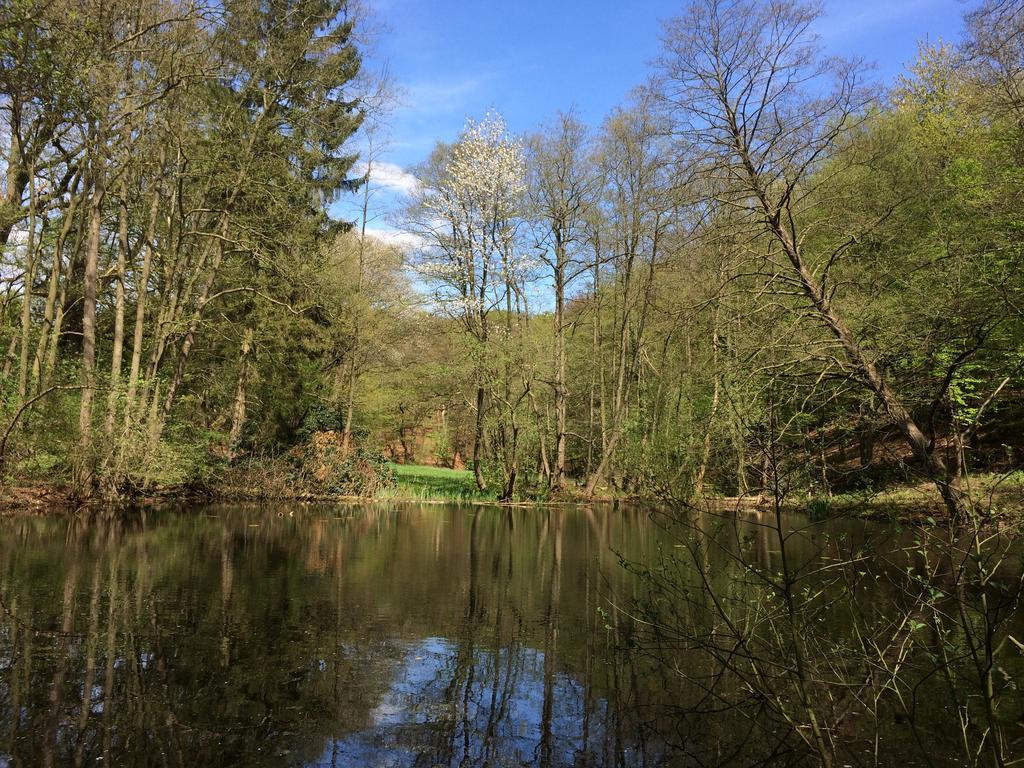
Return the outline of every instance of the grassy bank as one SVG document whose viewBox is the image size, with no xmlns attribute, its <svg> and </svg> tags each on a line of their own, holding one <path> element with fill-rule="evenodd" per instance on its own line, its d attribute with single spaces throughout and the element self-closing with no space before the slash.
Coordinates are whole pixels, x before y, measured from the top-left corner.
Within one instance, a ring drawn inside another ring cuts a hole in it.
<svg viewBox="0 0 1024 768">
<path fill-rule="evenodd" d="M 88 506 L 101 507 L 113 504 L 142 504 L 216 499 L 222 501 L 261 500 L 342 502 L 395 501 L 464 503 L 497 501 L 495 490 L 478 491 L 471 471 L 424 465 L 386 464 L 387 469 L 394 473 L 396 484 L 387 488 L 341 489 L 325 489 L 298 480 L 293 469 L 281 461 L 246 461 L 214 475 L 208 484 L 156 486 L 143 495 L 114 500 L 95 497 Z M 945 507 L 934 486 L 928 483 L 904 483 L 828 495 L 795 492 L 785 498 L 785 510 L 810 514 L 813 518 L 852 517 L 919 522 L 944 519 Z M 980 516 L 1002 519 L 1024 519 L 1024 471 L 1005 474 L 979 473 L 966 480 L 964 486 Z M 23 514 L 57 514 L 84 507 L 67 483 L 38 481 L 21 483 L 0 483 L 0 515 Z M 737 498 L 711 495 L 690 503 L 700 506 L 707 504 L 723 510 L 769 506 L 771 500 L 759 495 Z M 543 504 L 551 502 L 520 500 L 520 504 Z M 631 501 L 645 503 L 641 497 Z"/>
<path fill-rule="evenodd" d="M 815 517 L 865 517 L 883 519 L 917 520 L 942 519 L 945 513 L 945 506 L 934 485 L 927 482 L 912 484 L 902 484 L 830 495 L 811 495 L 799 501 L 793 499 L 786 505 L 797 511 L 806 511 Z M 964 479 L 962 488 L 969 498 L 974 509 L 983 517 L 1016 518 L 1024 515 L 1024 470 L 1010 473 L 979 473 Z"/>
<path fill-rule="evenodd" d="M 456 470 L 442 467 L 419 465 L 392 464 L 391 467 L 397 477 L 397 486 L 380 493 L 379 498 L 402 500 L 431 501 L 493 501 L 497 497 L 493 491 L 482 492 L 477 489 L 472 470 Z"/>
<path fill-rule="evenodd" d="M 784 507 L 791 512 L 805 512 L 816 518 L 841 517 L 857 517 L 881 520 L 898 520 L 912 523 L 944 518 L 945 506 L 934 485 L 927 482 L 914 483 L 899 483 L 832 495 L 808 494 L 795 494 L 787 498 Z M 456 470 L 433 466 L 391 464 L 397 478 L 397 485 L 380 493 L 377 498 L 401 500 L 466 502 L 473 501 L 496 501 L 496 491 L 479 492 L 471 470 Z M 964 491 L 969 495 L 973 507 L 981 516 L 1005 519 L 1024 517 L 1024 471 L 1008 473 L 978 473 L 964 479 Z M 768 500 L 761 496 L 739 499 L 728 499 L 711 496 L 704 500 L 713 503 L 716 499 L 726 508 L 767 504 Z M 644 498 L 632 497 L 632 501 L 644 503 Z M 657 503 L 657 499 L 647 498 L 648 503 Z M 608 501 L 611 497 L 597 499 Z"/>
</svg>

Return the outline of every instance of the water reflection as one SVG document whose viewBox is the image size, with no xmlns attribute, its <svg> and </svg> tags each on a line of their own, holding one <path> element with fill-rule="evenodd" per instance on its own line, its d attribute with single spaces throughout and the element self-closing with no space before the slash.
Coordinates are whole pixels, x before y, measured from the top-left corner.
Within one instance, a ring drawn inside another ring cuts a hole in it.
<svg viewBox="0 0 1024 768">
<path fill-rule="evenodd" d="M 408 648 L 389 688 L 371 712 L 368 728 L 333 740 L 317 764 L 324 765 L 450 766 L 467 765 L 518 766 L 535 764 L 576 765 L 578 756 L 596 757 L 605 753 L 607 707 L 602 699 L 589 706 L 583 686 L 567 673 L 548 676 L 545 655 L 536 649 L 512 647 L 476 653 L 469 663 L 469 675 L 460 648 L 444 638 L 429 638 Z"/>
<path fill-rule="evenodd" d="M 282 510 L 215 508 L 110 520 L 14 519 L 0 524 L 0 766 L 165 765 L 194 766 L 641 766 L 657 764 L 662 752 L 633 713 L 648 697 L 616 649 L 628 641 L 628 628 L 600 609 L 631 598 L 640 585 L 618 566 L 617 553 L 642 561 L 653 555 L 659 537 L 645 514 L 606 510 L 550 511 L 443 507 L 367 507 Z"/>
</svg>

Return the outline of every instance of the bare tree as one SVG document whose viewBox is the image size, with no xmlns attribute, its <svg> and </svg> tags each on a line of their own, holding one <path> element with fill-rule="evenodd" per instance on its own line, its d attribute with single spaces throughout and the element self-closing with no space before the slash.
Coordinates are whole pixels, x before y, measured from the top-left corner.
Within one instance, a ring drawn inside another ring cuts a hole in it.
<svg viewBox="0 0 1024 768">
<path fill-rule="evenodd" d="M 767 240 L 769 271 L 780 290 L 802 297 L 807 311 L 826 328 L 852 368 L 852 375 L 875 395 L 942 496 L 953 519 L 960 520 L 965 512 L 956 471 L 950 468 L 835 301 L 835 287 L 830 281 L 830 271 L 855 238 L 851 238 L 829 253 L 815 253 L 807 241 L 816 228 L 810 204 L 815 190 L 829 178 L 824 166 L 842 139 L 862 121 L 871 95 L 861 84 L 857 63 L 821 57 L 811 27 L 821 11 L 817 5 L 787 0 L 772 3 L 759 0 L 697 0 L 685 16 L 669 21 L 664 30 L 664 47 L 653 92 L 672 119 L 677 136 L 700 150 L 718 205 L 742 212 L 750 229 Z"/>
<path fill-rule="evenodd" d="M 568 395 L 566 361 L 566 300 L 571 284 L 592 267 L 582 252 L 586 239 L 586 214 L 593 204 L 597 186 L 597 176 L 590 162 L 587 130 L 572 113 L 559 114 L 553 127 L 546 133 L 534 137 L 530 144 L 530 213 L 538 219 L 536 228 L 539 247 L 543 249 L 541 258 L 550 270 L 554 297 L 554 339 L 552 388 L 554 392 L 555 427 L 555 450 L 550 482 L 551 490 L 559 491 L 565 484 Z"/>
<path fill-rule="evenodd" d="M 662 261 L 665 236 L 674 223 L 672 195 L 668 177 L 662 126 L 644 99 L 629 108 L 617 111 L 606 123 L 600 147 L 600 170 L 605 182 L 601 197 L 602 216 L 596 220 L 605 230 L 599 239 L 591 235 L 594 244 L 602 240 L 606 243 L 608 264 L 614 282 L 612 369 L 609 373 L 608 392 L 602 385 L 602 456 L 586 482 L 584 495 L 593 496 L 599 484 L 606 478 L 625 428 L 638 377 L 644 362 L 647 325 L 653 304 L 656 269 Z"/>
</svg>

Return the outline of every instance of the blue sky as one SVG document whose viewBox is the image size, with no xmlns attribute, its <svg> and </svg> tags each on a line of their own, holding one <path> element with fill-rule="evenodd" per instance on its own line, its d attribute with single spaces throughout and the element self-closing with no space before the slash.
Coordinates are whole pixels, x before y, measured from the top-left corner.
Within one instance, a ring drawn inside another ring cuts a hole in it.
<svg viewBox="0 0 1024 768">
<path fill-rule="evenodd" d="M 368 64 L 372 69 L 385 66 L 401 91 L 400 103 L 388 119 L 389 141 L 381 159 L 389 164 L 380 180 L 391 188 L 376 197 L 374 229 L 390 229 L 382 213 L 401 199 L 401 189 L 413 181 L 402 172 L 423 161 L 437 140 L 451 141 L 458 135 L 467 117 L 480 117 L 492 108 L 502 113 L 513 133 L 527 132 L 538 127 L 560 110 L 573 108 L 581 119 L 595 126 L 639 84 L 645 81 L 659 48 L 660 22 L 682 12 L 684 0 L 407 0 L 368 0 L 380 26 Z M 958 39 L 966 6 L 962 0 L 828 0 L 817 30 L 828 53 L 859 56 L 876 65 L 874 77 L 887 84 L 913 59 L 919 39 Z M 351 215 L 344 200 L 337 207 L 338 215 Z"/>
</svg>

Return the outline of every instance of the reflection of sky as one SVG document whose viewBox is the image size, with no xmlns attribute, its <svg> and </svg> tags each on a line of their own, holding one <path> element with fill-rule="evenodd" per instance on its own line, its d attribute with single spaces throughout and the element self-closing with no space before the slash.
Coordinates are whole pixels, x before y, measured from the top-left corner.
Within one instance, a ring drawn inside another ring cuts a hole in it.
<svg viewBox="0 0 1024 768">
<path fill-rule="evenodd" d="M 544 696 L 544 653 L 533 649 L 513 646 L 494 651 L 477 649 L 469 659 L 456 642 L 441 638 L 427 638 L 408 647 L 388 689 L 371 712 L 371 727 L 330 742 L 314 766 L 365 766 L 369 768 L 433 768 L 437 766 L 531 766 L 540 761 Z M 565 674 L 552 675 L 551 760 L 553 766 L 574 766 L 585 750 L 601 755 L 607 706 L 603 700 L 592 702 L 586 745 L 584 741 L 586 702 L 583 687 Z"/>
</svg>

